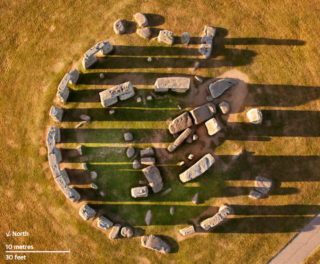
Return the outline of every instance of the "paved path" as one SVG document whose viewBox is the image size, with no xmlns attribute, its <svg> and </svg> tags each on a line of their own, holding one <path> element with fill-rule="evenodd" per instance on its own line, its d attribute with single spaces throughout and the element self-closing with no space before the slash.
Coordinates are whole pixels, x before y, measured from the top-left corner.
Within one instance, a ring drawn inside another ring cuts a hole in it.
<svg viewBox="0 0 320 264">
<path fill-rule="evenodd" d="M 269 264 L 300 264 L 303 260 L 307 258 L 309 254 L 313 252 L 320 244 L 320 212 L 316 217 L 312 219 L 308 225 L 304 227 L 304 229 L 287 245 L 280 251 L 276 257 L 269 262 Z"/>
</svg>

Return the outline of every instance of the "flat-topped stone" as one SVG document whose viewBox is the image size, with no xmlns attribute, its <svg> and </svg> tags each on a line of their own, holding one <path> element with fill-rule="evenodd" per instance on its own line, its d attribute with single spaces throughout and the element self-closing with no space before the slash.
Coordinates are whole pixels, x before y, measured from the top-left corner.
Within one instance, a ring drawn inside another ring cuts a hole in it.
<svg viewBox="0 0 320 264">
<path fill-rule="evenodd" d="M 169 88 L 170 90 L 179 93 L 183 93 L 187 91 L 190 87 L 190 78 L 184 77 L 164 77 L 162 78 L 158 78 L 155 83 L 155 92 L 168 92 Z"/>
<path fill-rule="evenodd" d="M 187 46 L 190 40 L 190 33 L 186 32 L 184 32 L 183 34 L 182 32 L 181 39 L 181 44 L 186 44 Z"/>
<path fill-rule="evenodd" d="M 170 214 L 170 215 L 174 215 L 174 207 L 172 205 L 170 208 L 170 212 L 169 210 Z"/>
<path fill-rule="evenodd" d="M 239 82 L 239 80 L 237 79 L 231 79 L 226 78 L 215 81 L 215 82 L 210 84 L 208 89 L 213 98 L 216 98 L 220 96 L 228 89 L 233 86 L 237 85 Z"/>
<path fill-rule="evenodd" d="M 135 198 L 146 197 L 148 197 L 148 187 L 146 186 L 142 186 L 144 187 L 136 187 L 131 189 L 131 196 Z"/>
<path fill-rule="evenodd" d="M 124 137 L 125 141 L 132 141 L 133 140 L 133 136 L 132 133 L 128 132 L 124 134 Z"/>
<path fill-rule="evenodd" d="M 139 169 L 141 167 L 141 163 L 137 160 L 134 160 L 133 163 L 133 169 Z"/>
<path fill-rule="evenodd" d="M 204 29 L 203 36 L 210 37 L 213 39 L 215 36 L 216 32 L 216 28 L 209 26 L 205 26 Z"/>
<path fill-rule="evenodd" d="M 74 188 L 70 188 L 70 190 L 72 194 L 71 198 L 70 196 L 69 199 L 71 202 L 76 202 L 80 200 L 80 195 Z"/>
<path fill-rule="evenodd" d="M 113 49 L 113 47 L 109 41 L 105 41 L 107 42 L 104 42 L 104 46 L 100 49 L 100 54 L 102 55 L 106 55 L 110 53 Z"/>
<path fill-rule="evenodd" d="M 174 134 L 184 130 L 192 126 L 193 124 L 192 118 L 188 112 L 185 112 L 173 120 L 169 126 L 169 130 L 171 134 Z"/>
<path fill-rule="evenodd" d="M 148 210 L 145 217 L 145 221 L 147 225 L 150 225 L 152 217 L 152 213 L 151 210 Z"/>
<path fill-rule="evenodd" d="M 62 176 L 61 175 L 59 176 L 54 178 L 55 181 L 62 192 L 66 197 L 66 198 L 70 198 L 69 199 L 73 197 L 73 195 L 68 185 Z"/>
<path fill-rule="evenodd" d="M 110 240 L 111 239 L 115 239 L 117 238 L 121 228 L 121 225 L 119 224 L 115 224 L 112 229 L 109 235 Z"/>
<path fill-rule="evenodd" d="M 59 103 L 60 102 L 66 102 L 70 92 L 69 91 L 67 88 L 66 89 L 62 91 L 58 90 L 56 95 L 57 95 Z"/>
<path fill-rule="evenodd" d="M 259 108 L 255 108 L 253 109 L 252 109 L 247 112 L 247 116 L 249 120 L 252 124 L 261 124 L 263 119 L 262 113 L 260 109 Z"/>
<path fill-rule="evenodd" d="M 63 78 L 59 84 L 57 92 L 57 96 L 59 101 L 62 102 L 66 102 L 69 94 L 69 89 L 68 91 L 67 86 L 70 80 L 71 80 L 71 76 L 70 73 L 66 73 Z"/>
<path fill-rule="evenodd" d="M 199 49 L 200 54 L 202 54 L 205 59 L 209 58 L 209 57 L 211 54 L 212 47 L 213 43 L 213 39 L 215 35 L 216 30 L 214 27 L 206 26 L 205 26 L 203 34 L 201 40 L 201 45 Z"/>
<path fill-rule="evenodd" d="M 172 152 L 179 146 L 188 138 L 192 131 L 192 129 L 191 128 L 187 128 L 184 132 L 179 135 L 179 137 L 166 149 L 170 152 Z"/>
<path fill-rule="evenodd" d="M 190 226 L 189 226 L 179 230 L 180 233 L 184 236 L 185 236 L 195 233 L 195 230 L 193 225 L 192 225 Z"/>
<path fill-rule="evenodd" d="M 217 225 L 223 221 L 229 215 L 231 211 L 231 207 L 227 205 L 224 205 L 220 207 L 218 213 L 217 212 L 214 216 L 207 219 L 201 222 L 200 225 L 203 229 L 208 230 L 213 227 Z"/>
<path fill-rule="evenodd" d="M 206 59 L 210 57 L 212 48 L 212 44 L 201 44 L 199 50 L 200 53 L 203 57 L 204 58 Z"/>
<path fill-rule="evenodd" d="M 169 245 L 167 244 L 162 240 L 160 238 L 153 235 L 149 236 L 142 236 L 141 238 L 141 242 L 142 246 L 159 252 L 165 254 L 169 253 L 170 251 L 171 250 Z"/>
<path fill-rule="evenodd" d="M 53 106 L 52 106 L 50 110 L 50 113 L 49 114 L 53 120 L 53 121 L 60 122 L 62 121 L 63 111 L 63 110 L 57 107 Z"/>
<path fill-rule="evenodd" d="M 174 37 L 173 32 L 166 30 L 160 30 L 158 37 L 158 42 L 162 43 L 166 43 L 167 44 L 172 45 L 174 41 Z"/>
<path fill-rule="evenodd" d="M 79 215 L 86 221 L 94 217 L 96 213 L 97 212 L 88 205 L 89 204 L 85 204 L 81 206 L 79 210 Z"/>
<path fill-rule="evenodd" d="M 220 109 L 223 114 L 228 114 L 230 110 L 230 107 L 229 103 L 228 103 L 225 101 L 224 101 L 220 103 L 219 106 Z"/>
<path fill-rule="evenodd" d="M 196 125 L 201 123 L 211 118 L 216 111 L 216 108 L 214 104 L 212 103 L 207 103 L 190 111 L 190 113 L 194 121 L 195 126 Z"/>
<path fill-rule="evenodd" d="M 260 199 L 262 195 L 260 192 L 253 190 L 249 193 L 249 198 L 256 199 Z"/>
<path fill-rule="evenodd" d="M 49 154 L 48 157 L 49 165 L 53 175 L 53 177 L 57 177 L 61 175 L 61 173 L 59 165 L 57 158 L 55 154 Z"/>
<path fill-rule="evenodd" d="M 61 175 L 67 184 L 70 184 L 70 180 L 68 175 L 65 169 L 61 170 Z"/>
<path fill-rule="evenodd" d="M 219 124 L 215 118 L 212 118 L 210 119 L 206 122 L 205 123 L 206 129 L 207 127 L 208 134 L 209 136 L 213 136 L 214 135 L 221 130 L 221 128 Z"/>
<path fill-rule="evenodd" d="M 143 157 L 145 158 L 141 158 L 141 163 L 142 165 L 146 165 L 150 166 L 151 165 L 155 165 L 155 158 L 151 157 Z"/>
<path fill-rule="evenodd" d="M 114 27 L 113 27 L 116 34 L 121 34 L 125 33 L 125 28 L 122 21 L 121 20 L 117 20 L 114 24 Z"/>
<path fill-rule="evenodd" d="M 94 56 L 89 56 L 91 57 L 84 57 L 82 61 L 82 65 L 84 69 L 87 69 L 93 65 L 97 60 L 98 59 Z"/>
<path fill-rule="evenodd" d="M 80 114 L 80 119 L 84 120 L 85 121 L 90 121 L 90 116 L 82 114 L 81 116 Z"/>
<path fill-rule="evenodd" d="M 194 179 L 199 176 L 203 174 L 205 172 L 212 166 L 215 161 L 214 157 L 210 154 L 206 154 L 196 163 L 184 172 L 179 175 L 180 180 L 183 182 L 187 182 Z"/>
<path fill-rule="evenodd" d="M 265 194 L 269 192 L 272 186 L 272 181 L 266 178 L 259 176 L 257 176 L 255 180 L 255 187 L 256 191 L 261 192 L 259 193 Z"/>
<path fill-rule="evenodd" d="M 141 157 L 145 157 L 152 156 L 154 155 L 154 151 L 152 147 L 146 149 L 140 150 L 140 153 Z"/>
<path fill-rule="evenodd" d="M 126 154 L 128 158 L 132 158 L 133 157 L 135 153 L 135 149 L 132 147 L 131 147 L 127 149 Z"/>
<path fill-rule="evenodd" d="M 152 165 L 148 167 L 143 169 L 142 170 L 142 171 L 147 179 L 154 193 L 160 192 L 162 190 L 163 186 L 162 178 L 159 170 L 156 166 Z"/>
<path fill-rule="evenodd" d="M 136 13 L 134 16 L 135 21 L 137 22 L 140 27 L 144 27 L 148 26 L 148 22 L 147 18 L 144 14 L 140 13 Z"/>
<path fill-rule="evenodd" d="M 73 84 L 77 83 L 77 82 L 79 78 L 79 71 L 77 69 L 73 69 L 73 70 L 69 72 L 70 76 L 70 78 L 69 83 Z"/>
<path fill-rule="evenodd" d="M 198 198 L 199 196 L 197 192 L 193 197 L 191 201 L 192 201 L 193 204 L 198 204 Z"/>
<path fill-rule="evenodd" d="M 97 222 L 97 226 L 101 229 L 108 230 L 113 226 L 113 224 L 110 220 L 103 216 L 99 217 L 99 218 Z"/>
<path fill-rule="evenodd" d="M 142 29 L 138 29 L 137 32 L 138 35 L 143 38 L 149 38 L 151 36 L 151 32 L 150 28 L 144 28 Z"/>
<path fill-rule="evenodd" d="M 121 235 L 124 237 L 128 238 L 133 236 L 133 232 L 131 228 L 129 227 L 122 227 L 121 231 Z"/>
<path fill-rule="evenodd" d="M 92 180 L 95 180 L 97 177 L 97 173 L 95 171 L 91 171 L 90 174 Z"/>
<path fill-rule="evenodd" d="M 112 105 L 118 102 L 118 98 L 121 100 L 125 100 L 135 95 L 135 93 L 130 81 L 129 81 L 111 88 L 99 93 L 102 106 L 105 107 Z"/>
</svg>

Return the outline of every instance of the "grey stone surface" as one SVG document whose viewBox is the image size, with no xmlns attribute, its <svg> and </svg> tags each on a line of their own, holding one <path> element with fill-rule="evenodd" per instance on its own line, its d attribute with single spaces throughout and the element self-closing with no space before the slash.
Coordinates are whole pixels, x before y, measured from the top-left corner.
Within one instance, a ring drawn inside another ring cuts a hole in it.
<svg viewBox="0 0 320 264">
<path fill-rule="evenodd" d="M 154 193 L 160 192 L 162 190 L 163 186 L 162 178 L 160 172 L 156 166 L 152 165 L 148 167 L 143 169 L 142 171 L 144 174 L 150 185 L 151 186 Z"/>
<path fill-rule="evenodd" d="M 99 93 L 102 106 L 105 107 L 112 105 L 118 102 L 118 97 L 121 101 L 132 97 L 136 94 L 135 93 L 130 81 L 129 81 L 111 88 Z"/>
<path fill-rule="evenodd" d="M 99 75 L 100 79 L 104 79 L 104 77 L 105 77 L 103 73 L 100 73 Z"/>
<path fill-rule="evenodd" d="M 185 163 L 186 162 L 183 161 L 179 162 L 179 166 L 183 166 Z"/>
<path fill-rule="evenodd" d="M 193 153 L 192 155 L 191 153 L 188 157 L 189 160 L 192 160 L 194 157 Z"/>
<path fill-rule="evenodd" d="M 205 123 L 208 133 L 209 136 L 213 136 L 214 135 L 221 130 L 221 128 L 216 119 L 214 118 L 212 118 L 206 122 Z"/>
<path fill-rule="evenodd" d="M 151 210 L 148 210 L 146 216 L 145 217 L 145 221 L 147 225 L 150 225 L 152 217 L 152 213 Z"/>
<path fill-rule="evenodd" d="M 247 116 L 249 120 L 252 124 L 261 124 L 263 119 L 262 113 L 260 109 L 259 108 L 255 108 L 253 109 L 252 109 L 247 112 Z"/>
<path fill-rule="evenodd" d="M 158 78 L 155 83 L 155 92 L 168 92 L 169 88 L 170 89 L 175 92 L 180 93 L 185 93 L 190 87 L 190 78 L 182 77 L 164 77 L 162 78 Z"/>
<path fill-rule="evenodd" d="M 200 53 L 203 57 L 204 58 L 206 59 L 210 57 L 211 52 L 212 48 L 212 43 L 210 44 L 201 44 L 199 50 Z"/>
<path fill-rule="evenodd" d="M 141 163 L 142 165 L 146 165 L 150 166 L 151 165 L 155 165 L 155 159 L 152 157 L 143 157 L 145 158 L 141 158 Z"/>
<path fill-rule="evenodd" d="M 209 57 L 211 53 L 213 43 L 213 39 L 215 35 L 216 29 L 212 27 L 209 26 L 205 26 L 203 34 L 201 41 L 201 47 L 200 45 L 199 51 L 203 56 L 204 59 L 209 58 Z"/>
<path fill-rule="evenodd" d="M 148 187 L 146 186 L 142 186 L 144 187 L 136 187 L 131 189 L 131 195 L 133 198 L 148 197 Z"/>
<path fill-rule="evenodd" d="M 192 130 L 191 128 L 187 128 L 171 145 L 166 149 L 170 152 L 172 152 L 186 140 L 190 134 L 191 134 Z"/>
<path fill-rule="evenodd" d="M 179 175 L 180 180 L 183 182 L 187 182 L 194 179 L 199 176 L 203 174 L 205 172 L 212 166 L 215 161 L 214 157 L 210 154 L 205 154 L 201 159 L 188 169 L 184 172 Z"/>
<path fill-rule="evenodd" d="M 131 147 L 127 149 L 126 154 L 128 158 L 132 158 L 133 157 L 135 153 L 135 149 L 132 147 Z"/>
<path fill-rule="evenodd" d="M 194 134 L 193 137 L 193 141 L 196 141 L 198 139 L 198 135 Z"/>
<path fill-rule="evenodd" d="M 213 101 L 213 97 L 210 95 L 206 97 L 206 100 L 209 102 Z"/>
<path fill-rule="evenodd" d="M 87 58 L 88 58 L 95 55 L 97 53 L 105 46 L 105 43 L 102 41 L 99 42 L 93 46 L 87 51 L 85 52 L 84 57 Z"/>
<path fill-rule="evenodd" d="M 147 18 L 144 14 L 140 13 L 136 13 L 134 16 L 134 18 L 137 23 L 140 27 L 144 27 L 148 26 L 148 22 Z"/>
<path fill-rule="evenodd" d="M 115 110 L 110 110 L 109 113 L 111 115 L 113 115 L 115 112 Z"/>
<path fill-rule="evenodd" d="M 66 197 L 67 198 L 72 198 L 73 195 L 68 185 L 62 176 L 61 175 L 54 178 L 54 179 L 58 186 L 62 192 Z"/>
<path fill-rule="evenodd" d="M 174 134 L 184 130 L 192 126 L 193 124 L 192 118 L 188 112 L 185 112 L 173 120 L 169 126 L 169 130 L 171 134 Z"/>
<path fill-rule="evenodd" d="M 86 221 L 94 217 L 96 213 L 97 212 L 88 205 L 89 204 L 85 204 L 81 206 L 79 210 L 79 215 Z"/>
<path fill-rule="evenodd" d="M 70 189 L 70 190 L 72 194 L 71 198 L 70 196 L 69 198 L 73 203 L 79 201 L 80 199 L 80 194 L 73 188 Z"/>
<path fill-rule="evenodd" d="M 50 113 L 49 114 L 53 120 L 53 121 L 60 122 L 62 121 L 63 111 L 63 110 L 57 107 L 53 106 L 52 106 L 50 110 Z"/>
<path fill-rule="evenodd" d="M 93 55 L 89 57 L 84 57 L 82 61 L 82 65 L 84 69 L 87 69 L 93 65 L 97 60 L 97 58 Z"/>
<path fill-rule="evenodd" d="M 229 103 L 228 103 L 225 101 L 224 101 L 220 103 L 219 106 L 220 109 L 223 114 L 228 114 L 230 110 L 230 107 Z"/>
<path fill-rule="evenodd" d="M 139 97 L 135 100 L 139 103 L 142 101 L 141 98 L 142 97 Z"/>
<path fill-rule="evenodd" d="M 140 153 L 141 157 L 145 157 L 152 156 L 154 155 L 154 151 L 152 147 L 146 149 L 140 150 Z"/>
<path fill-rule="evenodd" d="M 97 173 L 95 171 L 91 171 L 90 174 L 92 180 L 95 180 L 97 177 Z"/>
<path fill-rule="evenodd" d="M 121 225 L 119 224 L 115 224 L 112 229 L 109 235 L 109 238 L 112 239 L 116 239 L 118 237 L 121 227 Z"/>
<path fill-rule="evenodd" d="M 103 197 L 105 197 L 106 194 L 104 193 L 106 192 L 100 191 L 100 195 Z"/>
<path fill-rule="evenodd" d="M 193 204 L 198 204 L 198 200 L 199 198 L 198 199 L 199 196 L 197 192 L 193 197 L 191 201 L 192 201 Z"/>
<path fill-rule="evenodd" d="M 162 195 L 165 195 L 172 191 L 172 188 L 168 188 L 167 190 L 162 193 Z"/>
<path fill-rule="evenodd" d="M 184 236 L 185 236 L 195 233 L 195 230 L 193 225 L 192 225 L 190 226 L 189 226 L 179 230 L 180 233 Z"/>
<path fill-rule="evenodd" d="M 144 28 L 142 29 L 138 29 L 137 32 L 138 35 L 143 38 L 150 38 L 151 34 L 151 32 L 150 28 Z"/>
<path fill-rule="evenodd" d="M 113 47 L 109 41 L 105 41 L 107 42 L 104 42 L 104 46 L 100 49 L 100 54 L 102 55 L 106 55 L 110 53 L 113 49 Z"/>
<path fill-rule="evenodd" d="M 49 154 L 48 157 L 49 165 L 52 172 L 53 177 L 57 177 L 61 175 L 60 167 L 55 154 Z"/>
<path fill-rule="evenodd" d="M 256 191 L 261 192 L 259 193 L 265 194 L 269 192 L 272 186 L 272 181 L 266 178 L 259 176 L 257 176 L 255 180 L 255 187 Z"/>
<path fill-rule="evenodd" d="M 122 227 L 121 231 L 121 235 L 124 237 L 129 238 L 133 236 L 133 232 L 131 228 L 129 227 Z"/>
<path fill-rule="evenodd" d="M 139 183 L 141 185 L 147 185 L 148 183 L 149 182 L 145 181 L 140 180 Z"/>
<path fill-rule="evenodd" d="M 92 183 L 91 182 L 90 187 L 96 190 L 98 189 L 98 186 L 96 184 Z"/>
<path fill-rule="evenodd" d="M 200 65 L 200 62 L 196 62 L 195 64 L 194 71 L 198 69 Z"/>
<path fill-rule="evenodd" d="M 79 78 L 79 71 L 76 69 L 73 70 L 69 72 L 70 76 L 70 78 L 69 83 L 74 84 L 76 84 Z"/>
<path fill-rule="evenodd" d="M 190 111 L 190 113 L 193 119 L 195 125 L 199 124 L 211 118 L 216 111 L 216 108 L 214 104 L 212 103 L 207 103 Z"/>
<path fill-rule="evenodd" d="M 66 102 L 69 95 L 69 91 L 67 88 L 63 91 L 57 91 L 57 95 L 59 103 L 60 102 Z"/>
<path fill-rule="evenodd" d="M 158 37 L 158 42 L 162 43 L 166 43 L 167 44 L 172 45 L 174 41 L 174 37 L 173 32 L 166 30 L 160 30 Z"/>
<path fill-rule="evenodd" d="M 215 81 L 215 82 L 210 84 L 208 89 L 213 98 L 216 98 L 220 96 L 228 89 L 233 86 L 237 85 L 239 82 L 239 80 L 237 79 L 231 79 L 226 78 Z"/>
<path fill-rule="evenodd" d="M 61 102 L 66 102 L 69 95 L 69 89 L 68 91 L 67 86 L 70 80 L 71 80 L 71 76 L 70 73 L 67 73 L 63 78 L 60 83 L 58 87 L 57 94 L 58 100 Z"/>
<path fill-rule="evenodd" d="M 153 100 L 153 97 L 149 95 L 149 97 L 148 95 L 146 99 L 149 101 Z"/>
<path fill-rule="evenodd" d="M 114 27 L 113 27 L 116 34 L 121 34 L 125 33 L 125 28 L 122 21 L 121 20 L 117 20 L 114 24 Z"/>
<path fill-rule="evenodd" d="M 201 77 L 197 76 L 195 76 L 195 78 L 198 82 L 203 83 L 203 79 Z"/>
<path fill-rule="evenodd" d="M 171 250 L 170 246 L 167 244 L 162 240 L 160 238 L 153 235 L 149 236 L 145 236 L 141 237 L 141 242 L 142 246 L 159 252 L 165 254 L 169 253 Z"/>
<path fill-rule="evenodd" d="M 188 44 L 190 40 L 190 34 L 191 33 L 186 32 L 182 33 L 181 39 L 181 43 L 184 44 L 188 45 Z"/>
<path fill-rule="evenodd" d="M 87 165 L 84 163 L 82 163 L 82 166 L 84 170 L 88 170 Z"/>
<path fill-rule="evenodd" d="M 216 28 L 209 26 L 205 26 L 204 31 L 203 37 L 204 36 L 205 36 L 209 37 L 214 38 L 216 33 Z"/>
<path fill-rule="evenodd" d="M 124 134 L 124 137 L 125 141 L 132 141 L 133 139 L 133 135 L 129 132 L 128 132 Z"/>
<path fill-rule="evenodd" d="M 229 215 L 231 211 L 231 207 L 227 205 L 224 205 L 220 207 L 218 213 L 217 212 L 214 216 L 207 219 L 201 222 L 200 225 L 203 229 L 207 230 L 217 225 L 223 221 Z"/>
<path fill-rule="evenodd" d="M 82 114 L 81 116 L 80 114 L 80 119 L 82 119 L 84 121 L 90 121 L 90 116 Z"/>
<path fill-rule="evenodd" d="M 152 57 L 148 57 L 147 61 L 150 62 L 152 61 Z"/>
<path fill-rule="evenodd" d="M 133 163 L 133 169 L 139 169 L 141 167 L 141 163 L 137 160 L 134 160 Z"/>
<path fill-rule="evenodd" d="M 253 190 L 249 193 L 249 198 L 256 199 L 260 199 L 262 195 L 260 192 Z"/>
<path fill-rule="evenodd" d="M 82 146 L 81 145 L 77 147 L 77 149 L 80 155 L 82 155 Z"/>
<path fill-rule="evenodd" d="M 80 127 L 84 124 L 88 122 L 89 121 L 83 121 L 81 122 L 75 126 L 77 127 L 75 128 L 79 128 Z"/>
<path fill-rule="evenodd" d="M 65 169 L 61 170 L 61 175 L 63 179 L 64 179 L 67 184 L 70 184 L 70 180 L 68 175 Z"/>
<path fill-rule="evenodd" d="M 113 224 L 110 220 L 103 216 L 99 217 L 99 218 L 97 222 L 97 226 L 101 229 L 108 230 L 113 226 Z"/>
<path fill-rule="evenodd" d="M 174 213 L 174 207 L 172 205 L 170 208 L 170 214 L 173 215 Z"/>
</svg>

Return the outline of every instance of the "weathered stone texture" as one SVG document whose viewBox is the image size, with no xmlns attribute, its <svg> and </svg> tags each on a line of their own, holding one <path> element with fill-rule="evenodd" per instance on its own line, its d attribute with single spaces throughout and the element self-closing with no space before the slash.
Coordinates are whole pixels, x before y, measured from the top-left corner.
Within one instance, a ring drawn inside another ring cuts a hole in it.
<svg viewBox="0 0 320 264">
<path fill-rule="evenodd" d="M 154 151 L 152 147 L 146 149 L 140 150 L 140 153 L 141 157 L 145 157 L 152 156 L 154 155 Z"/>
<path fill-rule="evenodd" d="M 206 129 L 207 127 L 208 135 L 212 136 L 213 135 L 214 135 L 221 130 L 221 128 L 219 124 L 215 118 L 212 118 L 206 122 L 205 123 Z"/>
<path fill-rule="evenodd" d="M 148 26 L 148 22 L 147 18 L 144 14 L 140 13 L 136 13 L 134 16 L 134 18 L 140 27 L 144 27 Z"/>
<path fill-rule="evenodd" d="M 150 166 L 151 165 L 155 165 L 155 158 L 151 157 L 144 157 L 146 158 L 141 158 L 141 164 Z"/>
<path fill-rule="evenodd" d="M 148 187 L 146 186 L 142 186 L 144 187 L 136 187 L 131 189 L 131 196 L 135 198 L 146 197 L 148 197 Z"/>
<path fill-rule="evenodd" d="M 133 139 L 133 135 L 129 132 L 128 132 L 124 134 L 124 137 L 125 141 L 132 141 Z"/>
<path fill-rule="evenodd" d="M 76 84 L 79 78 L 79 71 L 76 69 L 73 70 L 69 72 L 70 76 L 70 78 L 69 83 L 74 84 Z"/>
<path fill-rule="evenodd" d="M 70 180 L 68 175 L 65 169 L 61 170 L 61 175 L 67 184 L 70 184 Z"/>
<path fill-rule="evenodd" d="M 193 204 L 198 204 L 198 198 L 199 196 L 197 192 L 193 197 L 191 201 L 192 201 Z"/>
<path fill-rule="evenodd" d="M 53 106 L 52 106 L 50 110 L 50 113 L 49 114 L 53 120 L 57 122 L 61 122 L 62 121 L 63 111 L 63 110 L 57 107 Z"/>
<path fill-rule="evenodd" d="M 170 252 L 170 246 L 164 242 L 164 241 L 157 237 L 153 235 L 149 236 L 145 236 L 141 237 L 141 242 L 142 246 L 159 252 L 166 254 Z"/>
<path fill-rule="evenodd" d="M 134 90 L 131 84 L 131 82 L 127 82 L 122 84 L 121 84 L 111 88 L 99 93 L 101 101 L 102 106 L 105 107 L 115 104 L 118 100 L 118 96 L 120 100 L 125 100 L 129 98 L 134 96 L 135 94 Z"/>
<path fill-rule="evenodd" d="M 190 226 L 189 226 L 179 230 L 180 233 L 184 236 L 185 236 L 195 233 L 195 230 L 193 225 L 192 225 Z"/>
<path fill-rule="evenodd" d="M 81 206 L 79 210 L 79 215 L 86 221 L 94 217 L 96 213 L 97 212 L 88 205 L 89 204 L 85 204 Z"/>
<path fill-rule="evenodd" d="M 111 239 L 115 239 L 117 238 L 121 228 L 121 225 L 119 224 L 115 224 L 112 229 L 109 235 L 110 240 Z"/>
<path fill-rule="evenodd" d="M 199 51 L 203 56 L 204 59 L 209 58 L 212 49 L 213 41 L 214 35 L 215 37 L 216 28 L 214 28 L 209 26 L 205 26 L 201 42 L 202 43 L 199 49 Z"/>
<path fill-rule="evenodd" d="M 256 191 L 252 190 L 249 195 L 249 198 L 256 199 L 260 199 L 262 195 L 261 193 Z"/>
<path fill-rule="evenodd" d="M 262 122 L 263 117 L 262 114 L 261 110 L 259 108 L 256 108 L 252 109 L 247 112 L 247 116 L 250 122 L 254 124 L 261 124 Z"/>
<path fill-rule="evenodd" d="M 132 147 L 131 147 L 127 149 L 126 154 L 128 158 L 132 158 L 133 157 L 135 153 L 135 149 Z"/>
<path fill-rule="evenodd" d="M 223 114 L 228 114 L 230 110 L 230 107 L 229 103 L 228 103 L 225 101 L 224 101 L 220 103 L 219 106 L 220 109 Z"/>
<path fill-rule="evenodd" d="M 160 172 L 157 167 L 152 165 L 142 170 L 150 185 L 151 186 L 154 193 L 160 192 L 162 190 L 163 186 L 162 178 Z"/>
<path fill-rule="evenodd" d="M 190 34 L 191 33 L 186 32 L 182 33 L 181 39 L 181 43 L 184 44 L 188 45 L 188 44 L 190 40 Z"/>
<path fill-rule="evenodd" d="M 148 210 L 146 216 L 145 217 L 145 221 L 147 225 L 150 225 L 152 217 L 152 213 L 151 210 Z"/>
<path fill-rule="evenodd" d="M 160 30 L 158 37 L 158 42 L 165 43 L 171 45 L 172 45 L 174 41 L 174 37 L 173 32 L 166 30 Z"/>
<path fill-rule="evenodd" d="M 105 230 L 109 230 L 113 225 L 113 224 L 110 220 L 103 216 L 99 217 L 97 224 L 98 227 Z"/>
<path fill-rule="evenodd" d="M 190 78 L 182 77 L 165 77 L 163 78 L 158 78 L 155 83 L 155 92 L 166 92 L 170 89 L 175 92 L 179 93 L 183 93 L 187 91 L 190 87 Z"/>
<path fill-rule="evenodd" d="M 210 84 L 208 89 L 213 98 L 216 98 L 220 96 L 228 89 L 233 86 L 237 85 L 239 82 L 239 80 L 237 79 L 231 79 L 225 78 L 223 79 L 218 80 L 215 82 Z"/>
<path fill-rule="evenodd" d="M 138 29 L 137 32 L 138 35 L 143 38 L 149 38 L 151 36 L 151 32 L 150 28 L 144 28 L 142 29 Z"/>
<path fill-rule="evenodd" d="M 49 165 L 53 175 L 53 177 L 57 177 L 61 175 L 61 173 L 58 161 L 57 162 L 57 158 L 55 154 L 49 154 L 48 157 Z"/>
<path fill-rule="evenodd" d="M 133 169 L 139 169 L 141 167 L 141 163 L 137 160 L 134 160 L 133 163 Z"/>
<path fill-rule="evenodd" d="M 172 152 L 179 146 L 188 138 L 192 131 L 192 129 L 191 128 L 187 128 L 171 145 L 167 148 L 169 152 Z"/>
<path fill-rule="evenodd" d="M 121 235 L 124 237 L 127 237 L 128 238 L 133 236 L 133 232 L 131 228 L 129 227 L 122 227 L 121 231 Z"/>
<path fill-rule="evenodd" d="M 186 112 L 184 113 L 173 120 L 171 124 L 169 126 L 169 130 L 171 134 L 174 134 L 184 130 L 193 125 L 193 122 L 191 117 L 188 112 Z"/>
<path fill-rule="evenodd" d="M 87 69 L 94 64 L 97 60 L 97 59 L 94 55 L 89 57 L 84 57 L 82 61 L 83 68 L 86 69 Z"/>
<path fill-rule="evenodd" d="M 207 230 L 217 225 L 223 221 L 230 213 L 231 211 L 231 207 L 227 205 L 224 205 L 219 208 L 219 212 L 217 213 L 212 217 L 205 220 L 200 223 L 200 225 L 203 229 Z"/>
<path fill-rule="evenodd" d="M 256 191 L 261 192 L 259 193 L 265 194 L 269 192 L 272 186 L 272 181 L 266 178 L 259 176 L 257 176 L 255 180 L 255 187 Z"/>
<path fill-rule="evenodd" d="M 122 21 L 121 20 L 117 20 L 114 24 L 114 27 L 113 27 L 116 34 L 121 34 L 125 33 L 125 28 Z"/>
<path fill-rule="evenodd" d="M 194 121 L 195 126 L 196 125 L 201 123 L 211 118 L 216 111 L 216 108 L 214 104 L 212 103 L 207 103 L 190 111 L 190 113 Z"/>
</svg>

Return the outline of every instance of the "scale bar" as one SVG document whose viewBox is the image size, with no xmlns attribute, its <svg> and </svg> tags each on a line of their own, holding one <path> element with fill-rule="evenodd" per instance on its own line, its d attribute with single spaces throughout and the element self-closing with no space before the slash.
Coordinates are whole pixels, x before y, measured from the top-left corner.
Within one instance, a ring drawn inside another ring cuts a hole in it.
<svg viewBox="0 0 320 264">
<path fill-rule="evenodd" d="M 69 251 L 6 251 L 6 253 L 70 253 L 70 248 Z"/>
</svg>

